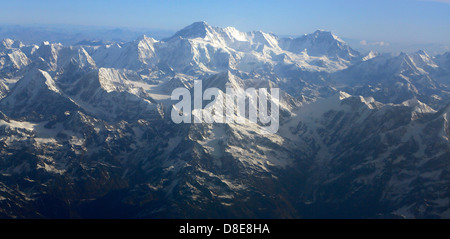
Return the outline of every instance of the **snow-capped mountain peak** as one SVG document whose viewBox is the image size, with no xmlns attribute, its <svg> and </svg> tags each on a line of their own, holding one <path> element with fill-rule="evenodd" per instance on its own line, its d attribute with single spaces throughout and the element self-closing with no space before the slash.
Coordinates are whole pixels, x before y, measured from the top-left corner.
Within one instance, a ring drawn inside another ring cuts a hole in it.
<svg viewBox="0 0 450 239">
<path fill-rule="evenodd" d="M 377 55 L 378 57 L 378 53 L 374 52 L 375 51 L 370 51 L 370 52 L 366 54 L 367 55 L 363 57 L 362 60 L 362 61 L 366 61 L 376 57 Z"/>
<path fill-rule="evenodd" d="M 336 40 L 340 42 L 343 42 L 339 37 L 335 35 L 330 31 L 319 29 L 320 30 L 316 30 L 314 33 L 305 35 L 307 37 L 311 39 L 313 39 L 317 41 L 325 41 Z"/>
<path fill-rule="evenodd" d="M 348 61 L 358 60 L 360 56 L 360 53 L 352 49 L 349 45 L 333 34 L 331 32 L 322 30 L 318 30 L 311 34 L 307 34 L 303 36 L 296 38 L 290 38 L 282 39 L 280 44 L 281 48 L 295 53 L 300 53 L 306 51 L 311 56 L 326 56 L 330 58 L 341 59 Z"/>
<path fill-rule="evenodd" d="M 177 32 L 171 37 L 168 39 L 171 39 L 179 37 L 187 39 L 203 38 L 207 37 L 208 34 L 212 34 L 214 33 L 214 29 L 209 24 L 204 21 L 199 21 L 187 26 L 181 30 Z"/>
</svg>

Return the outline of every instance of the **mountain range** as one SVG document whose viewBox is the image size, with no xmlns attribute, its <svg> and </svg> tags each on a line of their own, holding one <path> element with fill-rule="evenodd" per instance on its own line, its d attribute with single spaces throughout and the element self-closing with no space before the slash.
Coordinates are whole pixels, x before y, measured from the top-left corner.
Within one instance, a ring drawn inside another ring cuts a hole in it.
<svg viewBox="0 0 450 239">
<path fill-rule="evenodd" d="M 450 218 L 450 104 L 450 52 L 431 57 L 424 51 L 396 54 L 371 52 L 363 55 L 331 32 L 321 30 L 295 38 L 284 38 L 260 31 L 242 32 L 233 27 L 220 28 L 211 26 L 205 22 L 195 22 L 162 41 L 144 35 L 130 42 L 97 42 L 85 41 L 72 45 L 44 42 L 39 45 L 25 44 L 17 40 L 5 39 L 0 43 L 0 218 Z M 192 90 L 195 80 L 201 80 L 205 87 L 216 87 L 221 91 L 228 87 L 280 88 L 280 125 L 277 134 L 260 134 L 261 123 L 216 123 L 174 124 L 170 116 L 172 107 L 171 92 L 180 86 Z"/>
</svg>

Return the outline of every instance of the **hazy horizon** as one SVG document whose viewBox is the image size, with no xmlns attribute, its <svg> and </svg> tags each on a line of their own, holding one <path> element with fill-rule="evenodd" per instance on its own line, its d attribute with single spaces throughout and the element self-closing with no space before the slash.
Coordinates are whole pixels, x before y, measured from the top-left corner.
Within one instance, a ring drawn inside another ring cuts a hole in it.
<svg viewBox="0 0 450 239">
<path fill-rule="evenodd" d="M 13 24 L 64 24 L 94 26 L 101 26 L 147 28 L 157 28 L 175 31 L 193 22 L 204 20 L 211 25 L 221 27 L 233 26 L 243 31 L 261 30 L 267 32 L 273 32 L 279 35 L 295 35 L 320 29 L 325 29 L 350 38 L 360 38 L 367 41 L 402 42 L 415 44 L 432 43 L 450 44 L 450 0 L 398 0 L 394 1 L 384 0 L 348 0 L 294 1 L 290 0 L 272 1 L 212 1 L 146 1 L 140 0 L 124 3 L 116 0 L 108 1 L 103 0 L 91 1 L 82 0 L 76 2 L 48 0 L 38 2 L 27 0 L 20 1 L 2 1 L 2 7 L 0 11 L 0 23 Z"/>
<path fill-rule="evenodd" d="M 192 22 L 179 29 L 175 30 L 159 28 L 130 27 L 91 25 L 59 24 L 10 24 L 0 23 L 0 39 L 9 38 L 22 41 L 27 44 L 39 44 L 44 41 L 57 42 L 69 45 L 85 40 L 96 41 L 106 41 L 123 42 L 132 41 L 143 35 L 159 40 L 170 37 L 179 30 L 193 23 Z M 409 44 L 401 42 L 397 42 L 369 41 L 358 38 L 350 38 L 346 36 L 339 35 L 329 29 L 319 29 L 321 30 L 329 31 L 336 35 L 346 42 L 353 48 L 363 53 L 370 51 L 374 51 L 382 53 L 390 52 L 394 53 L 405 52 L 415 52 L 419 50 L 424 50 L 431 55 L 436 55 L 441 54 L 450 50 L 450 44 L 426 43 Z M 270 32 L 280 37 L 299 37 L 305 34 L 313 33 L 316 29 L 314 31 L 295 34 L 279 34 L 275 32 Z M 218 27 L 207 22 L 211 26 Z M 255 29 L 249 31 L 257 31 Z M 239 31 L 244 31 L 238 28 Z"/>
<path fill-rule="evenodd" d="M 159 30 L 166 33 L 175 32 L 194 22 L 205 21 L 213 26 L 222 27 L 232 26 L 243 32 L 258 30 L 266 32 L 271 32 L 279 36 L 298 36 L 311 33 L 318 29 L 329 30 L 343 39 L 351 39 L 352 47 L 365 50 L 376 50 L 381 52 L 394 51 L 408 51 L 418 45 L 427 46 L 433 45 L 432 51 L 449 51 L 450 44 L 450 0 L 398 0 L 394 1 L 382 0 L 349 0 L 293 1 L 289 0 L 275 1 L 207 1 L 203 0 L 195 1 L 146 1 L 140 0 L 124 3 L 116 0 L 110 1 L 101 0 L 93 1 L 87 1 L 83 0 L 74 2 L 49 0 L 36 2 L 28 0 L 20 1 L 1 1 L 0 18 L 0 25 L 69 26 L 83 26 L 91 28 L 110 28 L 129 29 L 142 32 Z"/>
</svg>

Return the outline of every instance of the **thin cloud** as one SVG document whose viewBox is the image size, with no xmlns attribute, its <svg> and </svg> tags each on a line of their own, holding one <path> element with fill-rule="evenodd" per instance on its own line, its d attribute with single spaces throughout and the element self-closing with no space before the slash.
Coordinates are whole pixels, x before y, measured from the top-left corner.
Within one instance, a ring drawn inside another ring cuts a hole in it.
<svg viewBox="0 0 450 239">
<path fill-rule="evenodd" d="M 380 46 L 389 46 L 390 44 L 386 42 L 382 41 L 372 42 L 367 42 L 366 40 L 362 40 L 361 42 L 360 40 L 360 45 L 367 46 L 367 45 Z"/>
</svg>

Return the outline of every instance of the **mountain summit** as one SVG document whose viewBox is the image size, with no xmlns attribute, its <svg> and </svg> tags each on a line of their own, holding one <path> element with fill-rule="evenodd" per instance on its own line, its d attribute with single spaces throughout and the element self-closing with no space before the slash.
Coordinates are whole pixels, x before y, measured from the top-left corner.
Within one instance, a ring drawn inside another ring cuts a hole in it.
<svg viewBox="0 0 450 239">
<path fill-rule="evenodd" d="M 346 43 L 338 37 L 328 31 L 318 30 L 311 34 L 307 34 L 303 36 L 294 39 L 290 38 L 282 40 L 282 48 L 292 52 L 298 53 L 305 52 L 309 55 L 314 56 L 321 56 L 325 55 L 334 58 L 340 58 L 351 61 L 359 59 L 360 53 L 353 49 Z"/>
<path fill-rule="evenodd" d="M 213 33 L 214 29 L 204 21 L 199 21 L 201 22 L 196 22 L 188 26 L 177 32 L 170 38 L 169 39 L 178 37 L 187 38 L 205 38 L 208 33 Z"/>
<path fill-rule="evenodd" d="M 260 31 L 242 32 L 233 27 L 220 28 L 211 26 L 205 22 L 196 22 L 179 31 L 169 38 L 163 40 L 159 45 L 160 56 L 173 67 L 186 69 L 187 65 L 195 66 L 203 70 L 218 71 L 241 68 L 250 69 L 255 65 L 263 64 L 272 67 L 276 65 L 291 65 L 312 71 L 323 70 L 334 71 L 346 68 L 349 64 L 361 58 L 360 53 L 352 49 L 341 39 L 327 31 L 320 31 L 297 38 L 280 38 L 273 34 Z M 171 50 L 175 48 L 182 49 L 175 52 Z"/>
</svg>

